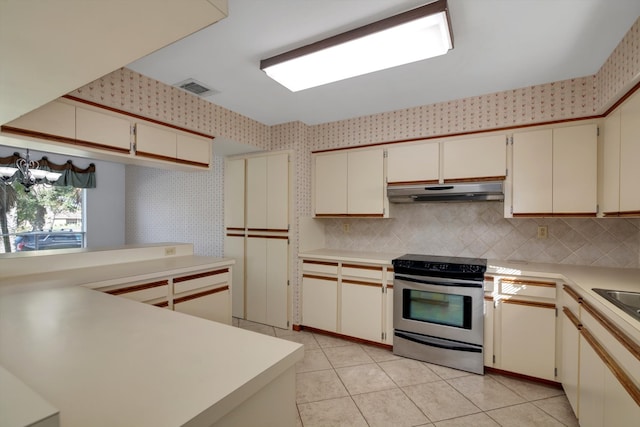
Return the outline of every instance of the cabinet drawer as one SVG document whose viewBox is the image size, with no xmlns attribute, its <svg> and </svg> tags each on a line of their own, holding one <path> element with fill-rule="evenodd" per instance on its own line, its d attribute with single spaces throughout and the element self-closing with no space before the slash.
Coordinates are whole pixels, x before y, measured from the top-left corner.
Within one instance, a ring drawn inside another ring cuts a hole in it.
<svg viewBox="0 0 640 427">
<path fill-rule="evenodd" d="M 178 312 L 189 314 L 194 316 L 227 324 L 231 324 L 231 315 L 230 310 L 231 304 L 229 286 L 223 286 L 174 299 L 174 310 Z"/>
<path fill-rule="evenodd" d="M 113 295 L 127 298 L 133 300 L 143 302 L 150 301 L 155 299 L 166 298 L 168 297 L 169 287 L 168 280 L 160 280 L 160 281 L 132 284 L 128 284 L 123 286 L 113 287 L 109 289 L 100 289 L 100 291 Z"/>
<path fill-rule="evenodd" d="M 318 261 L 305 260 L 303 263 L 303 271 L 311 273 L 321 273 L 333 275 L 337 275 L 338 271 L 338 264 L 330 262 Z"/>
<path fill-rule="evenodd" d="M 556 282 L 550 282 L 518 279 L 500 279 L 499 291 L 501 294 L 519 296 L 545 298 L 552 299 L 556 299 Z"/>
<path fill-rule="evenodd" d="M 223 269 L 215 270 L 178 277 L 173 279 L 174 294 L 178 294 L 191 291 L 209 286 L 227 283 L 229 280 L 229 271 L 228 267 Z"/>
<path fill-rule="evenodd" d="M 343 276 L 371 279 L 381 282 L 383 277 L 383 266 L 370 266 L 354 264 L 343 264 L 341 272 Z"/>
</svg>

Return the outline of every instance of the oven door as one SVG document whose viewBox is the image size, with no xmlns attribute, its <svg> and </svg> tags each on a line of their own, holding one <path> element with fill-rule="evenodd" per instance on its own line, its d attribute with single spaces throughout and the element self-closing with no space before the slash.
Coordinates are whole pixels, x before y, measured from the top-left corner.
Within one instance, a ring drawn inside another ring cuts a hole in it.
<svg viewBox="0 0 640 427">
<path fill-rule="evenodd" d="M 484 338 L 483 297 L 483 282 L 453 279 L 405 275 L 396 275 L 394 282 L 394 329 L 396 330 L 482 346 Z"/>
</svg>

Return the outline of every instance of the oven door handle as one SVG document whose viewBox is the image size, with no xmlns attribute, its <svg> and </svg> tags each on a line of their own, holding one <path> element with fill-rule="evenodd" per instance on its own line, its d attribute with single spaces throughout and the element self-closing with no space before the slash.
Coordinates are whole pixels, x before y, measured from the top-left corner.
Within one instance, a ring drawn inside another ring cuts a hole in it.
<svg viewBox="0 0 640 427">
<path fill-rule="evenodd" d="M 442 277 L 432 277 L 412 275 L 405 274 L 401 274 L 395 273 L 395 280 L 401 280 L 418 283 L 439 285 L 446 286 L 454 286 L 476 288 L 483 288 L 485 282 L 481 281 L 468 280 L 460 279 L 454 279 Z"/>
<path fill-rule="evenodd" d="M 482 353 L 482 346 L 468 343 L 464 343 L 448 340 L 403 331 L 395 330 L 394 335 L 398 337 L 421 344 L 445 349 L 452 350 L 476 353 Z"/>
</svg>

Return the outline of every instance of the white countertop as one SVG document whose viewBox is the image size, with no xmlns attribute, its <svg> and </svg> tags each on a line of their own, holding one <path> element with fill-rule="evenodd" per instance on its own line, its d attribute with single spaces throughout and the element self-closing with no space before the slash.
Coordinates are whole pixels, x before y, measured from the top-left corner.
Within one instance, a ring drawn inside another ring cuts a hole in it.
<svg viewBox="0 0 640 427">
<path fill-rule="evenodd" d="M 318 249 L 300 253 L 298 254 L 299 258 L 320 260 L 333 261 L 341 261 L 361 263 L 385 265 L 390 265 L 393 259 L 405 254 L 392 252 L 388 253 L 380 252 L 370 252 L 343 250 L 331 249 Z"/>
<path fill-rule="evenodd" d="M 106 286 L 112 282 L 131 277 L 143 280 L 148 277 L 191 271 L 195 268 L 216 268 L 233 264 L 233 260 L 212 257 L 178 256 L 135 262 L 0 279 L 0 365 L 60 412 L 60 425 L 64 427 L 137 426 L 209 426 L 303 358 L 303 345 L 102 293 L 80 285 Z"/>
</svg>

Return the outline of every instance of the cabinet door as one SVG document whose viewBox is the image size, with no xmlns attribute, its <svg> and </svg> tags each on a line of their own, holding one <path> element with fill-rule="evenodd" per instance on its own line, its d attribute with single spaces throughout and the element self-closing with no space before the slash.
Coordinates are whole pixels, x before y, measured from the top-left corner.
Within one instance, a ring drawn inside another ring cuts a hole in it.
<svg viewBox="0 0 640 427">
<path fill-rule="evenodd" d="M 387 285 L 385 299 L 385 329 L 386 335 L 384 340 L 386 344 L 393 345 L 394 330 L 393 321 L 393 303 L 394 293 L 392 285 Z"/>
<path fill-rule="evenodd" d="M 362 214 L 384 214 L 384 151 L 381 149 L 372 150 L 354 151 L 348 153 L 348 166 L 347 213 L 355 215 Z"/>
<path fill-rule="evenodd" d="M 501 369 L 548 380 L 555 381 L 555 308 L 552 304 L 524 305 L 512 300 L 504 300 L 500 302 L 501 318 L 500 322 L 501 334 Z"/>
<path fill-rule="evenodd" d="M 245 259 L 246 277 L 245 297 L 246 303 L 245 311 L 247 320 L 263 323 L 267 323 L 267 277 L 266 273 L 267 269 L 267 239 L 258 237 L 248 237 L 246 241 L 246 255 Z"/>
<path fill-rule="evenodd" d="M 176 156 L 178 159 L 204 166 L 209 166 L 211 161 L 211 150 L 212 140 L 208 138 L 200 137 L 193 135 L 177 134 Z"/>
<path fill-rule="evenodd" d="M 559 213 L 596 214 L 597 210 L 597 126 L 593 124 L 553 129 L 553 213 Z"/>
<path fill-rule="evenodd" d="M 485 137 L 448 141 L 443 142 L 443 177 L 445 182 L 449 181 L 479 178 L 490 178 L 498 180 L 504 179 L 506 175 L 506 138 L 503 134 Z"/>
<path fill-rule="evenodd" d="M 382 298 L 382 285 L 379 283 L 370 283 L 343 279 L 341 286 L 341 325 L 340 332 L 345 335 L 356 337 L 372 341 L 380 342 L 383 340 L 382 333 L 382 315 L 383 311 Z"/>
<path fill-rule="evenodd" d="M 604 427 L 604 379 L 606 367 L 596 352 L 586 340 L 581 338 L 580 341 L 580 358 L 579 381 L 580 390 L 579 395 L 579 412 L 578 417 L 581 427 Z"/>
<path fill-rule="evenodd" d="M 266 206 L 267 224 L 267 228 L 277 230 L 288 230 L 289 218 L 288 219 L 289 205 L 289 155 L 285 154 L 272 155 L 267 157 L 267 174 L 266 178 L 267 188 L 267 201 Z"/>
<path fill-rule="evenodd" d="M 553 139 L 551 130 L 541 130 L 528 132 L 515 133 L 513 137 L 513 214 L 552 213 L 553 209 L 553 198 L 552 193 L 553 179 L 552 175 L 553 171 Z"/>
<path fill-rule="evenodd" d="M 246 224 L 248 228 L 263 229 L 267 229 L 267 203 L 268 197 L 267 190 L 268 186 L 267 179 L 267 156 L 261 157 L 254 157 L 247 159 L 246 184 Z"/>
<path fill-rule="evenodd" d="M 636 425 L 640 419 L 640 407 L 631 396 L 624 387 L 609 369 L 605 369 L 604 376 L 604 403 L 603 426 L 608 427 L 623 427 Z"/>
<path fill-rule="evenodd" d="M 604 124 L 604 138 L 603 161 L 603 191 L 601 203 L 602 212 L 605 214 L 614 214 L 620 211 L 620 164 L 621 160 L 620 155 L 620 123 L 621 115 L 619 110 L 606 117 Z"/>
<path fill-rule="evenodd" d="M 143 156 L 156 157 L 172 160 L 176 158 L 176 134 L 172 132 L 152 126 L 141 123 L 136 123 L 136 154 Z"/>
<path fill-rule="evenodd" d="M 245 277 L 245 256 L 245 238 L 243 234 L 235 235 L 231 232 L 227 232 L 224 243 L 224 257 L 234 259 L 235 263 L 233 269 L 231 288 L 232 302 L 232 316 L 240 318 L 245 318 L 245 287 L 244 283 Z"/>
<path fill-rule="evenodd" d="M 579 369 L 579 357 L 580 335 L 576 323 L 579 323 L 576 314 L 572 312 L 565 307 L 562 319 L 562 357 L 561 382 L 574 413 L 578 415 L 578 391 Z"/>
<path fill-rule="evenodd" d="M 13 127 L 40 133 L 68 138 L 75 139 L 76 135 L 75 122 L 75 107 L 65 103 L 57 101 L 53 101 L 10 122 L 3 126 Z"/>
<path fill-rule="evenodd" d="M 266 239 L 266 248 L 267 268 L 266 275 L 267 279 L 266 286 L 266 323 L 280 328 L 288 328 L 288 240 L 285 238 L 279 238 L 275 237 Z"/>
<path fill-rule="evenodd" d="M 114 116 L 83 108 L 77 106 L 76 111 L 76 137 L 79 141 L 86 142 L 100 146 L 97 148 L 114 148 L 118 151 L 129 153 L 131 144 L 131 122 L 123 118 Z"/>
<path fill-rule="evenodd" d="M 326 331 L 337 332 L 337 278 L 324 278 L 320 276 L 304 274 L 302 280 L 302 317 L 303 325 L 319 329 Z"/>
<path fill-rule="evenodd" d="M 437 183 L 439 179 L 439 142 L 426 142 L 399 146 L 390 146 L 387 150 L 387 183 Z"/>
<path fill-rule="evenodd" d="M 638 191 L 638 183 L 640 183 L 640 145 L 640 93 L 638 93 L 621 106 L 620 151 L 620 212 L 634 212 L 640 215 L 640 191 Z"/>
<path fill-rule="evenodd" d="M 225 196 L 224 200 L 225 228 L 245 229 L 245 159 L 234 159 L 232 160 L 227 160 L 225 164 Z"/>
<path fill-rule="evenodd" d="M 323 154 L 314 156 L 314 161 L 315 171 L 313 183 L 314 188 L 315 214 L 320 215 L 343 214 L 347 213 L 347 166 L 348 156 L 344 151 L 339 153 Z"/>
<path fill-rule="evenodd" d="M 491 300 L 484 300 L 484 365 L 490 367 L 494 366 L 494 302 L 492 298 Z"/>
<path fill-rule="evenodd" d="M 231 314 L 230 310 L 231 304 L 230 292 L 228 286 L 209 290 L 182 297 L 178 297 L 174 299 L 174 311 L 175 311 L 226 324 L 231 324 Z"/>
</svg>

